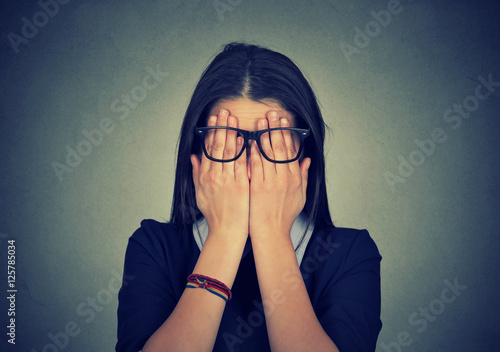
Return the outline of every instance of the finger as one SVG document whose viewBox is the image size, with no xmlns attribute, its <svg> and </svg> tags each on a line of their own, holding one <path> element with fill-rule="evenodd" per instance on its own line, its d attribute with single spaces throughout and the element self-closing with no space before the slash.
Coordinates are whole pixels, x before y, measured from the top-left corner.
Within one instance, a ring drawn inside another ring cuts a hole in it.
<svg viewBox="0 0 500 352">
<path fill-rule="evenodd" d="M 289 130 L 283 130 L 282 132 L 285 143 L 287 154 L 287 158 L 288 160 L 293 159 L 296 155 L 299 146 L 300 140 L 296 140 L 295 134 L 294 134 Z M 291 127 L 288 119 L 286 118 L 281 118 L 280 121 L 280 126 L 285 128 L 289 128 Z"/>
<path fill-rule="evenodd" d="M 261 183 L 264 179 L 263 165 L 263 161 L 259 150 L 256 142 L 252 141 L 251 145 L 250 162 L 251 167 L 250 171 L 251 177 L 251 184 L 257 184 Z"/>
<path fill-rule="evenodd" d="M 260 138 L 260 143 L 261 147 L 266 155 L 271 158 L 274 158 L 274 156 L 271 145 L 270 134 L 268 133 L 264 133 Z M 258 130 L 261 130 L 269 128 L 267 119 L 260 119 L 258 122 Z"/>
<path fill-rule="evenodd" d="M 210 131 L 205 134 L 205 138 L 204 143 L 205 149 L 210 155 L 211 151 L 211 147 L 215 136 L 215 132 L 214 131 Z M 207 158 L 204 152 L 202 157 L 201 164 L 201 172 L 206 172 L 210 169 L 212 161 Z M 212 127 L 216 126 L 217 121 L 217 117 L 216 115 L 212 115 L 209 119 L 207 125 L 207 127 Z"/>
<path fill-rule="evenodd" d="M 222 159 L 223 157 L 224 150 L 226 138 L 226 134 L 227 134 L 225 129 L 217 129 L 211 147 L 211 157 L 218 159 Z M 218 116 L 217 121 L 217 126 L 223 127 L 227 127 L 228 111 L 224 109 L 221 109 Z M 211 170 L 222 170 L 222 163 L 218 162 L 213 162 L 211 166 Z"/>
<path fill-rule="evenodd" d="M 310 167 L 312 160 L 308 157 L 307 157 L 302 160 L 300 165 L 300 169 L 302 180 L 302 192 L 305 199 L 307 191 L 308 175 L 308 171 Z"/>
<path fill-rule="evenodd" d="M 279 131 L 271 131 L 271 143 L 274 155 L 277 160 L 281 161 L 287 159 L 287 153 L 285 143 L 283 136 L 282 131 L 278 130 Z M 280 120 L 277 112 L 275 111 L 268 112 L 269 128 L 277 128 L 281 127 L 280 124 Z"/>
<path fill-rule="evenodd" d="M 243 152 L 241 156 L 234 162 L 234 175 L 236 180 L 239 181 L 244 181 L 248 182 L 249 175 L 248 174 L 247 167 L 246 152 Z M 240 150 L 243 148 L 244 138 L 242 137 L 237 137 L 236 146 L 237 144 L 237 149 Z"/>
<path fill-rule="evenodd" d="M 274 156 L 273 149 L 271 143 L 270 133 L 264 133 L 260 138 L 260 144 L 263 151 L 265 155 L 274 160 Z M 273 173 L 276 173 L 276 164 L 265 159 L 264 156 L 261 156 L 261 162 L 263 166 L 264 179 L 267 174 L 269 178 Z M 258 129 L 261 130 L 269 128 L 268 121 L 267 119 L 260 119 L 258 122 Z M 257 150 L 260 156 L 260 150 L 259 152 L 258 147 L 256 144 Z"/>
<path fill-rule="evenodd" d="M 282 132 L 285 144 L 287 158 L 288 160 L 292 159 L 296 156 L 300 141 L 295 136 L 290 130 L 285 130 Z M 298 173 L 300 172 L 299 168 L 299 164 L 297 160 L 290 163 L 284 164 L 289 168 L 292 173 Z M 280 127 L 291 127 L 288 119 L 284 118 L 280 118 Z"/>
<path fill-rule="evenodd" d="M 239 150 L 237 147 L 237 132 L 233 130 L 227 130 L 226 137 L 225 145 L 223 153 L 223 159 L 230 159 L 234 158 Z M 223 163 L 222 167 L 224 171 L 234 176 L 234 170 L 235 166 L 234 161 L 232 162 Z M 233 116 L 229 116 L 227 123 L 227 126 L 230 127 L 237 128 L 237 119 Z"/>
<path fill-rule="evenodd" d="M 197 155 L 193 154 L 191 154 L 190 158 L 192 166 L 192 170 L 193 182 L 195 187 L 195 191 L 198 187 L 198 177 L 200 169 L 200 161 Z"/>
<path fill-rule="evenodd" d="M 276 131 L 271 131 L 271 143 L 274 155 L 275 160 L 280 161 L 288 160 L 287 150 L 284 138 L 281 130 Z M 280 128 L 280 120 L 277 111 L 269 111 L 268 116 L 269 124 L 270 128 Z M 288 170 L 288 164 L 276 164 L 276 168 L 277 172 L 284 171 Z"/>
</svg>

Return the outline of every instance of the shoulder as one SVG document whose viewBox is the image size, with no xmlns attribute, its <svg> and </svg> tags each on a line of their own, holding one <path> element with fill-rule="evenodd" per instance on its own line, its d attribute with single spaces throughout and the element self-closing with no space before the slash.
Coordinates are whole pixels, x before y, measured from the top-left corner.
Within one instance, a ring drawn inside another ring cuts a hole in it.
<svg viewBox="0 0 500 352">
<path fill-rule="evenodd" d="M 149 243 L 153 243 L 164 242 L 173 239 L 177 239 L 184 234 L 185 228 L 181 226 L 177 225 L 171 223 L 161 222 L 151 219 L 145 219 L 141 221 L 140 226 L 133 234 L 130 238 L 130 241 L 134 241 L 146 245 Z"/>
<path fill-rule="evenodd" d="M 341 351 L 374 351 L 377 337 L 381 327 L 380 316 L 380 263 L 381 257 L 377 246 L 366 229 L 336 228 L 316 232 L 314 242 L 318 249 L 311 247 L 308 261 L 302 269 L 303 277 L 312 303 L 318 318 L 325 331 L 337 345 Z"/>
<path fill-rule="evenodd" d="M 382 258 L 374 241 L 366 229 L 358 229 L 338 227 L 327 229 L 321 229 L 314 232 L 307 248 L 304 261 L 309 262 L 311 266 L 315 263 L 324 268 L 330 270 L 335 268 L 334 272 L 348 271 L 362 262 L 370 261 L 374 263 L 380 262 Z"/>
<path fill-rule="evenodd" d="M 314 233 L 311 239 L 313 246 L 320 247 L 329 252 L 336 250 L 345 253 L 351 252 L 353 250 L 359 253 L 364 253 L 376 256 L 380 256 L 377 246 L 366 229 L 358 229 L 338 227 L 327 229 L 320 229 Z"/>
<path fill-rule="evenodd" d="M 125 258 L 126 266 L 140 266 L 146 263 L 160 267 L 162 270 L 167 271 L 171 268 L 175 268 L 185 262 L 191 263 L 192 259 L 196 257 L 196 244 L 192 235 L 191 227 L 186 225 L 185 226 L 148 219 L 142 221 L 140 226 L 132 235 L 129 239 Z"/>
<path fill-rule="evenodd" d="M 343 248 L 343 252 L 344 252 L 354 259 L 363 259 L 363 257 L 374 257 L 381 258 L 378 248 L 374 241 L 366 229 L 358 229 L 337 227 L 332 231 L 330 233 Z"/>
<path fill-rule="evenodd" d="M 150 219 L 141 220 L 140 226 L 132 235 L 129 239 L 127 251 L 130 255 L 143 257 L 148 256 L 154 257 L 155 261 L 162 262 L 167 255 L 172 256 L 172 254 L 183 252 L 182 246 L 187 246 L 189 242 L 187 238 L 187 227 L 165 222 L 161 222 Z"/>
</svg>

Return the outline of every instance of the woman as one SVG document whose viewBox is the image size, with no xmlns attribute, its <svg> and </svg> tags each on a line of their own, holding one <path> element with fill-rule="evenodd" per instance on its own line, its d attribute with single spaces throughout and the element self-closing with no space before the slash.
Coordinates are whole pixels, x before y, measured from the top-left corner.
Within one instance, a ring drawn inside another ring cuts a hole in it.
<svg viewBox="0 0 500 352">
<path fill-rule="evenodd" d="M 257 46 L 231 42 L 208 66 L 196 87 L 184 118 L 179 143 L 175 185 L 171 218 L 168 224 L 145 219 L 129 241 L 125 261 L 124 275 L 126 279 L 119 294 L 117 351 L 343 351 L 374 351 L 380 328 L 380 254 L 367 231 L 335 227 L 331 221 L 326 194 L 323 146 L 325 127 L 314 93 L 298 68 L 285 55 Z"/>
</svg>

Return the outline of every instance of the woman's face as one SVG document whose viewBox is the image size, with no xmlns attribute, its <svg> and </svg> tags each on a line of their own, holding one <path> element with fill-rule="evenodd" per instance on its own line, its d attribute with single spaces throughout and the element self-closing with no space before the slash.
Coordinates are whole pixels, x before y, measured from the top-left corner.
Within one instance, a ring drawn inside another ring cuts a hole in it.
<svg viewBox="0 0 500 352">
<path fill-rule="evenodd" d="M 249 131 L 254 131 L 258 130 L 258 124 L 259 120 L 266 119 L 267 113 L 273 110 L 277 112 L 279 117 L 287 118 L 290 124 L 290 127 L 296 127 L 294 116 L 288 111 L 274 101 L 265 99 L 261 102 L 254 101 L 247 98 L 242 97 L 235 99 L 221 100 L 213 106 L 207 118 L 214 115 L 217 116 L 222 108 L 228 111 L 230 116 L 236 116 L 238 123 L 238 128 Z M 250 163 L 250 148 L 246 148 L 247 156 L 247 163 Z"/>
<path fill-rule="evenodd" d="M 238 128 L 245 130 L 252 131 L 257 130 L 258 122 L 261 119 L 265 118 L 268 111 L 274 110 L 278 112 L 279 117 L 286 117 L 290 122 L 292 127 L 295 127 L 295 122 L 291 113 L 285 110 L 278 104 L 270 100 L 263 100 L 263 102 L 257 102 L 243 97 L 238 99 L 228 100 L 220 100 L 211 110 L 209 116 L 217 115 L 221 109 L 225 109 L 229 111 L 229 114 L 235 116 L 238 121 Z"/>
</svg>

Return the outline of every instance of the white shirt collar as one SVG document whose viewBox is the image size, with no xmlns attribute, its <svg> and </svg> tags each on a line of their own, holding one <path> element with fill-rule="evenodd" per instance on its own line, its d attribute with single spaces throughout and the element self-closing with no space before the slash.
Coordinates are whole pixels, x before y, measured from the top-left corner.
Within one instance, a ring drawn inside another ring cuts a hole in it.
<svg viewBox="0 0 500 352">
<path fill-rule="evenodd" d="M 299 266 L 300 266 L 304 253 L 313 231 L 313 225 L 310 225 L 306 233 L 307 219 L 305 214 L 301 213 L 294 222 L 291 229 L 290 235 L 292 242 L 296 255 Z M 198 247 L 201 251 L 204 244 L 208 236 L 208 224 L 205 218 L 203 217 L 193 224 L 193 235 Z"/>
</svg>

